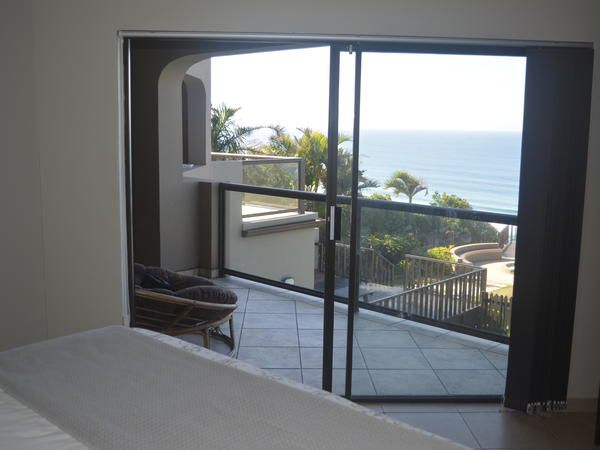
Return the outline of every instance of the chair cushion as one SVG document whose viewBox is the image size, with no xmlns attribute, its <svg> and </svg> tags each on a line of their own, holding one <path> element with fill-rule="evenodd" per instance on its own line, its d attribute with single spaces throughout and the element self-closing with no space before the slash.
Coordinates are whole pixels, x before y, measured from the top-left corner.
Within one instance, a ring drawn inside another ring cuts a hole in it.
<svg viewBox="0 0 600 450">
<path fill-rule="evenodd" d="M 169 281 L 173 287 L 176 291 L 191 287 L 198 286 L 215 286 L 213 282 L 205 278 L 196 276 L 180 274 L 175 272 L 169 272 Z"/>
<path fill-rule="evenodd" d="M 195 286 L 214 286 L 214 283 L 207 279 L 202 277 L 184 274 L 164 269 L 159 267 L 145 266 L 139 263 L 135 263 L 134 268 L 134 279 L 136 287 L 142 287 L 148 289 L 167 289 L 175 291 Z"/>
<path fill-rule="evenodd" d="M 194 286 L 175 291 L 175 296 L 211 303 L 233 304 L 237 304 L 237 296 L 233 291 L 216 286 Z"/>
<path fill-rule="evenodd" d="M 144 277 L 146 269 L 147 268 L 143 265 L 139 263 L 135 263 L 134 266 L 134 278 L 135 286 L 137 287 L 141 287 L 142 281 Z"/>
<path fill-rule="evenodd" d="M 175 290 L 169 280 L 153 274 L 147 271 L 144 275 L 141 283 L 141 287 L 148 289 L 162 289 L 172 291 Z"/>
</svg>

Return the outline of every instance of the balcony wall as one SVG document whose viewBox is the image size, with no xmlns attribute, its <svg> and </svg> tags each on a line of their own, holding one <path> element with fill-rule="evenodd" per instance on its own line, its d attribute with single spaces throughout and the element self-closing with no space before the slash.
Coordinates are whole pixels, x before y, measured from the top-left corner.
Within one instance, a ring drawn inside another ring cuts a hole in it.
<svg viewBox="0 0 600 450">
<path fill-rule="evenodd" d="M 274 232 L 260 235 L 243 236 L 242 201 L 243 194 L 231 191 L 227 196 L 226 231 L 226 266 L 231 269 L 276 281 L 282 281 L 286 278 L 293 278 L 296 285 L 312 289 L 314 288 L 315 261 L 315 244 L 318 240 L 318 231 L 317 227 Z M 272 219 L 262 225 L 268 227 L 270 222 L 274 224 L 277 219 Z"/>
</svg>

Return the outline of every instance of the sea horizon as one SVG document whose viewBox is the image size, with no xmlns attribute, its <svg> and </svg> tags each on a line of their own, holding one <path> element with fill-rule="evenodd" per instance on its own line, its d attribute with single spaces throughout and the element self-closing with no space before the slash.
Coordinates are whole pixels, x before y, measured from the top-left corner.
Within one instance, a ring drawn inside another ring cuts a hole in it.
<svg viewBox="0 0 600 450">
<path fill-rule="evenodd" d="M 521 148 L 521 131 L 501 131 L 414 130 L 413 130 L 360 130 L 360 169 L 364 171 L 365 176 L 379 183 L 379 188 L 364 189 L 366 194 L 379 193 L 392 195 L 393 200 L 407 201 L 404 195 L 397 196 L 383 186 L 385 182 L 397 170 L 406 171 L 423 180 L 428 187 L 428 196 L 423 192 L 414 197 L 413 202 L 419 204 L 430 204 L 434 191 L 456 195 L 467 200 L 474 209 L 507 214 L 516 214 L 518 209 L 518 200 Z M 349 142 L 345 147 L 351 149 Z"/>
</svg>

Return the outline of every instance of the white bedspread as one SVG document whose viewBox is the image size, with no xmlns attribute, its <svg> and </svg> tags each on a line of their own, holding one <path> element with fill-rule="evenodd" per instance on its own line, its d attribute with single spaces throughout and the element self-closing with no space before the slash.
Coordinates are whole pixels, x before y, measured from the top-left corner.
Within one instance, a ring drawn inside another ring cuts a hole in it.
<svg viewBox="0 0 600 450">
<path fill-rule="evenodd" d="M 80 442 L 91 448 L 110 449 L 312 449 L 376 449 L 447 450 L 465 448 L 457 444 L 382 417 L 337 397 L 290 382 L 277 382 L 256 369 L 241 370 L 242 364 L 197 347 L 194 353 L 177 349 L 124 327 L 109 327 L 0 353 L 0 385 L 10 396 L 4 396 L 0 409 L 14 413 L 25 405 L 22 430 L 9 429 L 10 436 L 39 437 L 45 444 L 28 448 L 85 448 Z M 27 416 L 32 409 L 41 415 L 30 418 L 34 427 L 26 426 Z M 23 449 L 28 447 L 6 446 L 0 440 L 1 448 Z M 160 340 L 182 342 L 170 338 Z"/>
<path fill-rule="evenodd" d="M 83 450 L 88 448 L 38 414 L 13 398 L 0 389 L 0 449 L 7 450 Z"/>
</svg>

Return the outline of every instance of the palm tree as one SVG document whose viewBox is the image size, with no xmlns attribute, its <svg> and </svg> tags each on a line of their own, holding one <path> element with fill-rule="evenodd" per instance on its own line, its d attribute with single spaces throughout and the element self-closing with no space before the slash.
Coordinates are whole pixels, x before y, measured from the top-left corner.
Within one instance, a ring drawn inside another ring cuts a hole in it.
<svg viewBox="0 0 600 450">
<path fill-rule="evenodd" d="M 402 194 L 407 196 L 409 203 L 412 203 L 413 197 L 420 192 L 423 191 L 427 192 L 428 187 L 423 180 L 417 178 L 405 171 L 396 171 L 389 180 L 385 183 L 384 187 L 393 189 L 394 193 L 398 195 Z"/>
<path fill-rule="evenodd" d="M 339 148 L 337 157 L 338 161 L 337 186 L 337 194 L 350 196 L 352 192 L 352 153 L 342 148 Z M 365 170 L 358 170 L 358 189 L 359 195 L 363 195 L 361 193 L 364 189 L 380 187 L 376 181 L 369 178 L 365 175 Z"/>
<path fill-rule="evenodd" d="M 321 186 L 326 187 L 327 174 L 328 140 L 327 136 L 319 131 L 308 128 L 299 128 L 300 136 L 294 136 L 286 132 L 284 128 L 280 126 L 272 126 L 271 128 L 274 132 L 269 141 L 269 144 L 262 148 L 262 153 L 283 156 L 290 156 L 299 157 L 303 159 L 305 163 L 305 180 L 306 190 L 317 192 Z M 349 136 L 341 135 L 338 140 L 338 146 L 349 140 Z"/>
<path fill-rule="evenodd" d="M 291 134 L 287 133 L 284 127 L 280 125 L 272 125 L 268 127 L 274 132 L 269 138 L 268 144 L 267 144 L 260 149 L 260 153 L 270 155 L 293 157 L 297 155 L 298 146 L 297 141 Z"/>
<path fill-rule="evenodd" d="M 235 123 L 233 116 L 242 108 L 233 108 L 221 103 L 221 105 L 211 108 L 211 140 L 213 152 L 236 153 L 242 153 L 250 148 L 245 144 L 250 134 L 254 131 L 263 127 L 256 127 L 240 126 Z"/>
<path fill-rule="evenodd" d="M 296 156 L 304 159 L 305 163 L 305 180 L 307 189 L 316 192 L 318 191 L 321 185 L 325 185 L 327 178 L 328 139 L 323 133 L 309 128 L 306 128 L 298 130 L 303 134 L 299 137 L 294 137 L 297 147 Z"/>
<path fill-rule="evenodd" d="M 322 187 L 326 188 L 327 178 L 328 139 L 326 135 L 310 128 L 297 129 L 302 133 L 299 137 L 288 134 L 283 126 L 276 125 L 268 127 L 274 132 L 269 139 L 269 143 L 260 149 L 261 154 L 303 158 L 305 165 L 305 189 L 311 191 L 317 191 Z M 337 187 L 339 195 L 350 195 L 352 178 L 352 155 L 341 146 L 352 139 L 348 136 L 341 133 L 338 138 L 338 182 Z M 359 170 L 359 191 L 367 188 L 378 187 L 378 183 L 364 176 L 364 170 Z"/>
</svg>

